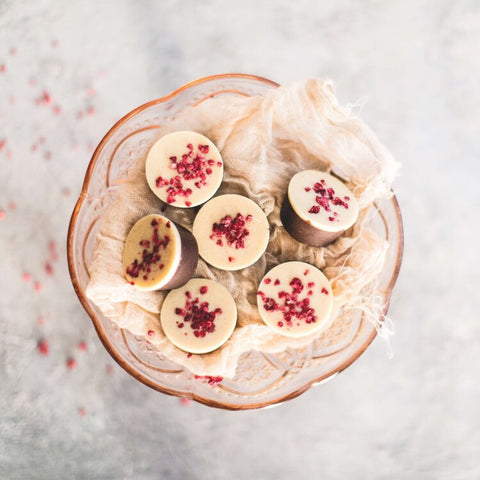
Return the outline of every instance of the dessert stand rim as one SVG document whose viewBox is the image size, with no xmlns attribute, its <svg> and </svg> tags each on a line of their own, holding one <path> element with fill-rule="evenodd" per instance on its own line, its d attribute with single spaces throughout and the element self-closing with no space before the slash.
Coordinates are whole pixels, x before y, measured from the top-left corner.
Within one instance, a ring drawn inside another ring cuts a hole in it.
<svg viewBox="0 0 480 480">
<path fill-rule="evenodd" d="M 88 300 L 80 285 L 77 275 L 74 260 L 74 233 L 78 216 L 82 206 L 88 195 L 87 190 L 99 155 L 104 146 L 113 134 L 129 119 L 144 110 L 157 104 L 163 103 L 175 97 L 182 92 L 194 86 L 214 80 L 238 78 L 262 82 L 275 88 L 281 86 L 277 83 L 261 76 L 237 73 L 206 76 L 192 81 L 175 90 L 166 96 L 153 100 L 142 105 L 129 112 L 114 124 L 102 139 L 96 148 L 89 163 L 81 190 L 70 219 L 67 237 L 67 256 L 69 272 L 74 290 L 82 305 L 91 319 L 98 336 L 107 351 L 119 365 L 137 380 L 155 390 L 169 395 L 191 399 L 208 406 L 231 410 L 246 410 L 263 408 L 273 406 L 294 398 L 302 394 L 316 384 L 323 382 L 341 372 L 359 358 L 362 353 L 367 349 L 377 334 L 376 329 L 371 333 L 360 349 L 333 371 L 323 375 L 308 382 L 297 389 L 271 401 L 249 404 L 233 404 L 225 402 L 221 402 L 193 393 L 183 392 L 159 385 L 135 369 L 118 353 L 107 337 L 96 314 L 90 305 Z M 396 216 L 399 233 L 395 268 L 385 294 L 385 304 L 382 315 L 386 315 L 389 307 L 392 290 L 398 276 L 402 260 L 404 247 L 403 223 L 398 202 L 392 191 L 392 201 Z"/>
</svg>

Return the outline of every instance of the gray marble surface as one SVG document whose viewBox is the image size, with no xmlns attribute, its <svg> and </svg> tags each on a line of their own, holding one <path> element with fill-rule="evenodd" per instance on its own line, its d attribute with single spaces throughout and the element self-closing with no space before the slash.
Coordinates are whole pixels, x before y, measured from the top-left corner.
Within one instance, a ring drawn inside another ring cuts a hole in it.
<svg viewBox="0 0 480 480">
<path fill-rule="evenodd" d="M 0 302 L 0 479 L 239 479 L 314 478 L 337 479 L 480 479 L 479 255 L 480 61 L 480 4 L 477 0 L 331 1 L 224 2 L 219 0 L 70 2 L 7 0 L 0 1 Z M 200 76 L 234 71 L 262 75 L 282 83 L 313 76 L 333 78 L 341 102 L 367 99 L 361 114 L 404 166 L 394 185 L 405 221 L 405 259 L 389 311 L 397 330 L 392 342 L 395 357 L 388 361 L 384 343 L 378 339 L 356 363 L 332 381 L 274 409 L 236 413 L 181 402 L 140 385 L 112 361 L 100 343 L 71 286 L 65 256 L 66 227 L 93 148 L 114 121 L 133 108 Z M 41 337 L 49 341 L 49 355 L 41 355 L 36 346 Z M 70 369 L 65 363 L 70 356 L 77 362 Z M 45 263 L 50 263 L 54 274 L 47 273 Z M 85 341 L 86 352 L 77 346 Z"/>
</svg>

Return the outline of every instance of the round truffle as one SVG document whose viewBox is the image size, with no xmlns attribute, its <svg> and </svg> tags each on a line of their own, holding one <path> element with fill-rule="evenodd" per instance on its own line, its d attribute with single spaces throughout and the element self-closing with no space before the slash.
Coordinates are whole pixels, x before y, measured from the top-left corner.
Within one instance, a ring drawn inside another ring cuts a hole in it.
<svg viewBox="0 0 480 480">
<path fill-rule="evenodd" d="M 227 289 L 220 284 L 212 280 L 194 278 L 180 288 L 170 291 L 163 303 L 160 316 L 161 324 L 164 332 L 168 339 L 177 347 L 187 352 L 197 354 L 207 353 L 217 349 L 225 343 L 231 335 L 235 327 L 237 319 L 237 311 L 235 301 Z"/>
<path fill-rule="evenodd" d="M 163 201 L 174 206 L 182 208 L 194 207 L 203 203 L 213 196 L 221 184 L 223 177 L 223 161 L 220 153 L 212 141 L 199 133 L 188 131 L 179 131 L 165 135 L 153 144 L 147 155 L 145 169 L 147 183 L 155 195 Z"/>
<path fill-rule="evenodd" d="M 275 267 L 266 274 L 260 283 L 257 295 L 257 302 L 260 315 L 265 323 L 278 333 L 291 337 L 300 337 L 305 336 L 328 327 L 331 321 L 330 317 L 333 303 L 333 296 L 330 282 L 318 268 L 303 262 L 293 261 L 280 264 Z"/>
<path fill-rule="evenodd" d="M 178 287 L 186 283 L 192 276 L 196 268 L 198 260 L 198 247 L 192 234 L 182 227 L 163 216 L 158 214 L 150 214 L 137 221 L 128 234 L 125 242 L 123 256 L 123 266 L 126 279 L 137 288 L 145 291 L 164 290 Z"/>
<path fill-rule="evenodd" d="M 238 270 L 251 265 L 262 256 L 268 244 L 269 238 L 269 226 L 268 221 L 263 211 L 255 202 L 244 196 L 233 194 L 217 196 L 205 204 L 199 211 L 194 221 L 192 232 L 198 243 L 200 256 L 207 262 L 217 268 L 225 270 Z"/>
<path fill-rule="evenodd" d="M 305 170 L 294 175 L 290 181 L 281 209 L 281 219 L 285 228 L 292 237 L 301 242 L 316 247 L 322 247 L 334 241 L 357 221 L 359 211 L 357 201 L 346 185 L 336 178 L 324 172 L 313 170 Z"/>
</svg>

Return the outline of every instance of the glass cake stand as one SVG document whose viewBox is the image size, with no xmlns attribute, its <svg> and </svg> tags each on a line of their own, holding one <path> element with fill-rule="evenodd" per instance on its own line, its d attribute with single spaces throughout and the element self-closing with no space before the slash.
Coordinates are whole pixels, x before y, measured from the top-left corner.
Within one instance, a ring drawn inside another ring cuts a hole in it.
<svg viewBox="0 0 480 480">
<path fill-rule="evenodd" d="M 335 321 L 321 337 L 303 349 L 288 349 L 276 355 L 258 351 L 245 352 L 240 358 L 234 378 L 198 378 L 189 370 L 171 361 L 146 342 L 143 337 L 136 337 L 106 318 L 86 296 L 85 291 L 89 280 L 88 267 L 93 255 L 100 219 L 117 193 L 119 179 L 124 178 L 137 159 L 147 151 L 160 126 L 172 120 L 180 112 L 187 108 L 191 108 L 210 98 L 228 95 L 246 97 L 266 94 L 269 89 L 278 87 L 277 83 L 261 77 L 242 74 L 226 74 L 207 77 L 191 82 L 166 96 L 138 107 L 118 121 L 105 136 L 96 149 L 89 164 L 81 192 L 71 217 L 68 234 L 68 262 L 72 283 L 81 303 L 90 317 L 102 343 L 118 364 L 139 381 L 160 392 L 192 399 L 210 406 L 234 410 L 266 407 L 296 397 L 311 387 L 331 378 L 346 368 L 362 354 L 376 336 L 375 327 L 358 313 L 352 312 Z M 386 262 L 376 282 L 378 293 L 384 301 L 384 316 L 388 309 L 391 293 L 399 271 L 403 252 L 403 230 L 400 210 L 396 199 L 393 195 L 389 200 L 372 207 L 368 220 L 369 227 L 389 242 Z"/>
</svg>

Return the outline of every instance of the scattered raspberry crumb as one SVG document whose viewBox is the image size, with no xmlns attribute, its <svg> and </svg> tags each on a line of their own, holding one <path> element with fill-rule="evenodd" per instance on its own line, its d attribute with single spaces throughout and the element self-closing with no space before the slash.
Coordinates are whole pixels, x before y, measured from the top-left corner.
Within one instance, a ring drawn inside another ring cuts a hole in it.
<svg viewBox="0 0 480 480">
<path fill-rule="evenodd" d="M 90 115 L 94 115 L 95 113 L 95 107 L 91 106 L 88 106 L 86 110 L 87 114 Z"/>
<path fill-rule="evenodd" d="M 208 290 L 208 287 L 206 286 L 202 286 L 200 289 L 200 293 L 202 294 L 206 294 Z"/>
<path fill-rule="evenodd" d="M 6 217 L 6 213 L 5 211 L 0 209 L 0 221 L 4 220 Z"/>
<path fill-rule="evenodd" d="M 46 104 L 50 104 L 52 101 L 52 99 L 50 93 L 46 90 L 44 90 L 42 94 L 42 98 L 43 100 Z"/>
<path fill-rule="evenodd" d="M 39 281 L 35 281 L 37 282 L 34 282 L 34 290 L 37 292 L 41 291 L 42 287 L 41 283 Z"/>
<path fill-rule="evenodd" d="M 50 94 L 47 90 L 44 90 L 40 96 L 35 99 L 35 104 L 37 105 L 46 104 L 48 105 L 52 103 L 52 98 Z"/>
<path fill-rule="evenodd" d="M 155 332 L 152 330 L 148 330 L 147 334 L 149 335 L 147 336 L 151 336 L 150 337 L 154 335 Z"/>
<path fill-rule="evenodd" d="M 14 56 L 15 54 L 16 56 L 17 51 L 16 47 L 11 47 L 9 51 L 10 55 Z"/>
<path fill-rule="evenodd" d="M 51 159 L 52 155 L 50 151 L 46 151 L 44 154 L 44 156 L 45 160 L 49 161 Z"/>
<path fill-rule="evenodd" d="M 1 65 L 0 66 L 0 73 L 2 73 L 6 72 L 6 66 L 7 65 L 3 64 Z"/>
<path fill-rule="evenodd" d="M 53 240 L 51 241 L 50 241 L 48 246 L 50 254 L 50 258 L 53 262 L 54 261 L 58 260 L 57 245 L 57 243 Z"/>
<path fill-rule="evenodd" d="M 54 105 L 52 110 L 55 115 L 60 115 L 61 113 L 61 107 L 58 105 Z"/>
<path fill-rule="evenodd" d="M 66 361 L 66 366 L 71 370 L 75 369 L 77 367 L 77 363 L 76 360 L 70 357 Z"/>
<path fill-rule="evenodd" d="M 80 351 L 87 351 L 87 345 L 85 341 L 80 341 L 82 342 L 79 342 L 77 346 Z"/>
<path fill-rule="evenodd" d="M 16 203 L 14 201 L 10 201 L 12 202 L 9 202 L 8 207 L 11 211 L 15 211 L 17 207 Z"/>
<path fill-rule="evenodd" d="M 42 339 L 38 342 L 37 347 L 37 349 L 40 354 L 45 355 L 45 356 L 49 354 L 49 345 L 47 341 L 48 340 Z"/>
<path fill-rule="evenodd" d="M 7 159 L 11 160 L 12 159 L 14 155 L 13 156 L 13 152 L 12 150 L 8 150 L 7 153 Z"/>
<path fill-rule="evenodd" d="M 25 283 L 29 283 L 32 279 L 32 277 L 30 273 L 26 272 L 25 271 L 22 275 L 22 279 Z"/>
<path fill-rule="evenodd" d="M 48 276 L 49 275 L 53 275 L 54 271 L 52 265 L 51 266 L 50 262 L 46 262 L 45 265 L 45 270 Z"/>
<path fill-rule="evenodd" d="M 185 406 L 189 406 L 192 402 L 190 399 L 186 398 L 181 398 L 179 399 L 181 404 L 181 405 Z"/>
<path fill-rule="evenodd" d="M 203 376 L 199 375 L 195 375 L 194 377 L 195 379 L 206 380 L 208 384 L 213 386 L 214 385 L 223 381 L 223 377 L 221 376 L 213 376 L 207 375 Z"/>
<path fill-rule="evenodd" d="M 234 257 L 228 257 L 228 261 L 231 262 L 235 261 L 234 260 Z"/>
<path fill-rule="evenodd" d="M 94 88 L 92 87 L 91 87 L 87 89 L 87 95 L 91 97 L 96 95 L 96 92 Z"/>
<path fill-rule="evenodd" d="M 192 357 L 192 353 L 188 352 L 187 354 L 187 358 L 191 358 Z"/>
<path fill-rule="evenodd" d="M 83 407 L 79 407 L 78 410 L 79 415 L 83 417 L 86 416 L 86 409 Z"/>
<path fill-rule="evenodd" d="M 109 364 L 107 364 L 105 368 L 106 372 L 106 373 L 111 374 L 113 374 L 114 370 L 113 366 Z"/>
<path fill-rule="evenodd" d="M 324 287 L 322 287 L 321 292 L 322 293 L 326 295 L 330 294 L 329 293 L 328 290 Z"/>
<path fill-rule="evenodd" d="M 5 139 L 1 139 L 0 142 L 0 150 L 1 152 L 7 143 L 7 140 Z"/>
</svg>

